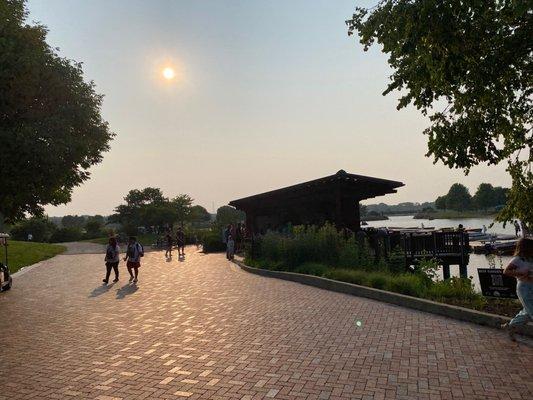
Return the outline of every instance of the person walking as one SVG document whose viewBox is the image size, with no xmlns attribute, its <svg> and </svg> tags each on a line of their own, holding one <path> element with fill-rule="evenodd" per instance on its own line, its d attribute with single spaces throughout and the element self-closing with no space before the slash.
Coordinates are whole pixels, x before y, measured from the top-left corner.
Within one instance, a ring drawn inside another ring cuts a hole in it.
<svg viewBox="0 0 533 400">
<path fill-rule="evenodd" d="M 227 240 L 227 250 L 226 255 L 228 260 L 232 260 L 234 259 L 235 247 L 235 242 L 233 237 L 230 233 Z"/>
<path fill-rule="evenodd" d="M 520 225 L 518 221 L 516 219 L 513 223 L 515 230 L 515 236 L 518 237 L 521 229 L 520 230 Z"/>
<path fill-rule="evenodd" d="M 168 231 L 165 237 L 165 244 L 166 248 L 165 255 L 166 258 L 171 258 L 172 256 L 172 252 L 173 240 L 171 235 Z"/>
<path fill-rule="evenodd" d="M 178 254 L 179 256 L 184 257 L 185 255 L 184 251 L 185 243 L 185 235 L 183 231 L 182 227 L 178 227 L 177 233 L 176 234 L 176 238 L 178 250 Z"/>
<path fill-rule="evenodd" d="M 106 275 L 103 281 L 106 285 L 108 283 L 111 271 L 113 269 L 115 274 L 115 278 L 112 282 L 117 282 L 119 279 L 119 272 L 118 268 L 120 256 L 120 250 L 117 241 L 115 237 L 110 237 L 108 243 L 106 250 L 106 254 L 104 259 L 106 267 Z"/>
<path fill-rule="evenodd" d="M 127 268 L 130 275 L 130 283 L 132 280 L 135 284 L 138 280 L 138 270 L 140 267 L 140 260 L 144 255 L 144 250 L 142 244 L 138 243 L 136 237 L 132 237 L 129 238 L 127 250 L 126 255 L 124 259 L 127 263 Z"/>
<path fill-rule="evenodd" d="M 501 326 L 507 330 L 512 340 L 514 340 L 514 334 L 517 326 L 523 325 L 533 320 L 533 239 L 522 238 L 518 241 L 514 257 L 504 271 L 505 275 L 511 276 L 517 279 L 516 293 L 523 307 L 523 309 L 508 323 Z"/>
</svg>

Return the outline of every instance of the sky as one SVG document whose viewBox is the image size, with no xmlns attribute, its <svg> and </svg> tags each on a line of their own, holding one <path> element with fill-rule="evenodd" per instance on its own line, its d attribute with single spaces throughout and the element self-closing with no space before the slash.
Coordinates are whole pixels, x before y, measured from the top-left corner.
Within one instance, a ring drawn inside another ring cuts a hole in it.
<svg viewBox="0 0 533 400">
<path fill-rule="evenodd" d="M 102 162 L 91 169 L 91 179 L 74 190 L 71 203 L 45 209 L 50 216 L 70 214 L 110 214 L 131 188 L 160 187 L 168 198 L 185 192 L 211 212 L 234 199 L 333 174 L 339 170 L 405 182 L 398 193 L 372 199 L 366 203 L 431 202 L 456 182 L 464 183 L 473 193 L 481 181 L 509 187 L 510 181 L 503 167 L 475 167 L 467 177 L 459 170 L 452 170 L 426 157 L 427 139 L 422 133 L 429 121 L 412 107 L 397 112 L 397 95 L 382 96 L 390 74 L 386 57 L 377 46 L 366 52 L 354 37 L 348 37 L 345 22 L 357 6 L 373 6 L 375 1 L 336 0 L 189 1 L 167 0 L 29 0 L 29 20 L 41 22 L 49 28 L 47 40 L 63 57 L 82 62 L 86 80 L 94 80 L 97 92 L 105 95 L 101 113 L 116 136 Z M 162 70 L 169 66 L 176 70 L 176 77 L 169 82 L 162 77 Z"/>
</svg>

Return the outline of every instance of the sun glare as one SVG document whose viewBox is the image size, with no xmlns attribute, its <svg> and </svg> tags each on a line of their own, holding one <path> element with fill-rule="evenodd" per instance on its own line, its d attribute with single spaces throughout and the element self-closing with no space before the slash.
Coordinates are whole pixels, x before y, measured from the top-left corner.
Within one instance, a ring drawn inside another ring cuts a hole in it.
<svg viewBox="0 0 533 400">
<path fill-rule="evenodd" d="M 173 68 L 169 67 L 167 67 L 163 69 L 162 74 L 164 78 L 168 80 L 172 80 L 175 76 L 175 72 Z"/>
</svg>

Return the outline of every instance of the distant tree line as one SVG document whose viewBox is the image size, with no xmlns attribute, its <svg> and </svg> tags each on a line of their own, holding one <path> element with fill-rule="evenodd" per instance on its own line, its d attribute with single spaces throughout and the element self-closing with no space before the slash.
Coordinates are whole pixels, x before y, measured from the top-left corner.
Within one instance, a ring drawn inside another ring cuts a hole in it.
<svg viewBox="0 0 533 400">
<path fill-rule="evenodd" d="M 414 213 L 434 209 L 435 206 L 433 202 L 425 202 L 421 203 L 413 202 L 404 202 L 396 205 L 388 205 L 384 203 L 364 205 L 360 205 L 360 212 L 362 216 L 367 215 L 380 215 L 403 214 Z"/>
<path fill-rule="evenodd" d="M 509 189 L 501 187 L 495 187 L 488 183 L 480 183 L 473 197 L 469 191 L 463 184 L 455 183 L 450 188 L 447 194 L 439 197 L 435 200 L 435 208 L 442 210 L 452 210 L 456 211 L 477 210 L 483 210 L 496 209 L 505 205 L 507 196 Z"/>
</svg>

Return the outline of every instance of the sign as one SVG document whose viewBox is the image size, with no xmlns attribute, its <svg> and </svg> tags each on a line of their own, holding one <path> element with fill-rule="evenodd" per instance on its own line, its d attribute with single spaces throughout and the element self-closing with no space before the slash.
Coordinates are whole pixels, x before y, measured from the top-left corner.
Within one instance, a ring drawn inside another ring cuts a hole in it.
<svg viewBox="0 0 533 400">
<path fill-rule="evenodd" d="M 517 283 L 515 278 L 507 276 L 503 274 L 503 269 L 489 268 L 478 268 L 478 272 L 481 289 L 483 295 L 488 297 L 509 298 L 517 299 L 516 290 L 516 285 Z"/>
</svg>

